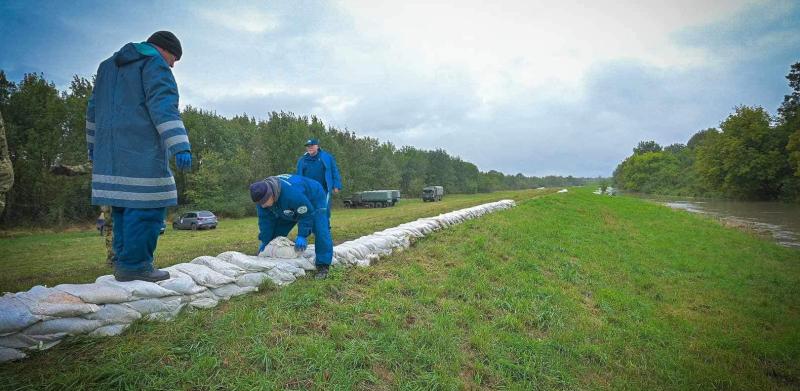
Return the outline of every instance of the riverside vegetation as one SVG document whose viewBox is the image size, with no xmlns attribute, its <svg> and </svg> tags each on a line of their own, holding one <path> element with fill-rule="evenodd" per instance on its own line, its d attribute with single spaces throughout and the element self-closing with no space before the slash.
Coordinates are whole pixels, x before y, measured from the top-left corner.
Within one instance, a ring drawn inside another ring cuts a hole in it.
<svg viewBox="0 0 800 391">
<path fill-rule="evenodd" d="M 795 389 L 800 387 L 800 310 L 796 299 L 800 282 L 799 253 L 747 233 L 724 228 L 714 221 L 634 198 L 597 196 L 583 187 L 564 194 L 517 193 L 519 207 L 480 218 L 425 237 L 410 249 L 368 268 L 335 269 L 326 281 L 302 280 L 281 289 L 270 289 L 235 299 L 215 309 L 184 314 L 171 324 L 138 322 L 122 336 L 112 339 L 75 338 L 43 354 L 0 367 L 0 389 L 148 388 L 171 389 L 396 389 L 512 388 L 517 389 Z M 385 221 L 388 226 L 418 217 L 429 204 L 409 203 L 394 208 L 346 213 L 385 213 L 381 221 L 348 220 L 345 213 L 334 214 L 334 227 L 355 236 Z"/>
<path fill-rule="evenodd" d="M 612 177 L 617 187 L 630 191 L 664 195 L 697 196 L 751 200 L 777 200 L 800 203 L 800 62 L 792 65 L 787 77 L 792 93 L 786 95 L 774 118 L 762 107 L 740 106 L 716 128 L 705 129 L 694 134 L 686 144 L 674 144 L 664 147 L 653 141 L 641 141 L 631 155 L 618 165 Z"/>
</svg>

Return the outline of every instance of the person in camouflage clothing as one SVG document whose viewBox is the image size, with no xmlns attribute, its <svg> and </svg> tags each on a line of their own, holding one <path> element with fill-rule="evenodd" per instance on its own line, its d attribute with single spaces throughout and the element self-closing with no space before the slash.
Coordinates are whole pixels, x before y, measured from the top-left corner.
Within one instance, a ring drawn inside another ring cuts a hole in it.
<svg viewBox="0 0 800 391">
<path fill-rule="evenodd" d="M 5 194 L 12 188 L 14 181 L 14 176 L 13 167 L 7 145 L 5 129 L 2 117 L 0 114 L 0 214 L 3 213 L 5 206 Z"/>
<path fill-rule="evenodd" d="M 105 227 L 102 233 L 105 243 L 107 256 L 106 263 L 108 266 L 113 267 L 113 265 L 115 254 L 113 247 L 113 215 L 111 212 L 111 208 L 107 206 L 101 206 L 101 210 L 105 216 Z M 50 168 L 50 173 L 54 175 L 67 176 L 92 175 L 93 165 L 91 161 L 77 165 L 72 165 L 56 164 Z"/>
</svg>

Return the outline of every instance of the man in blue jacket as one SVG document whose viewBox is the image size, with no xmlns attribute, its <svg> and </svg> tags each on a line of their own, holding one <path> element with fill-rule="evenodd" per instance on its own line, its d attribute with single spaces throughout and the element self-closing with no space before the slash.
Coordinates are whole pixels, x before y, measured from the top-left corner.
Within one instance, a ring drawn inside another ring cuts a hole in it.
<svg viewBox="0 0 800 391">
<path fill-rule="evenodd" d="M 153 282 L 170 278 L 168 272 L 153 268 L 153 256 L 167 207 L 177 205 L 176 184 L 168 162 L 174 155 L 177 168 L 184 170 L 191 169 L 191 149 L 186 130 L 181 120 L 178 106 L 179 94 L 171 69 L 182 56 L 181 44 L 172 32 L 158 31 L 143 43 L 129 43 L 99 65 L 95 86 L 86 112 L 86 131 L 89 159 L 93 162 L 92 183 L 92 205 L 108 205 L 112 207 L 115 278 L 120 281 L 144 280 Z"/>
<path fill-rule="evenodd" d="M 306 141 L 306 153 L 300 157 L 297 163 L 297 169 L 296 174 L 313 179 L 321 184 L 326 196 L 328 225 L 330 226 L 331 204 L 332 193 L 337 194 L 342 187 L 340 173 L 335 159 L 333 155 L 321 149 L 317 139 L 313 138 Z"/>
<path fill-rule="evenodd" d="M 321 185 L 316 181 L 297 175 L 285 174 L 266 178 L 250 185 L 251 200 L 257 204 L 257 210 L 259 230 L 258 238 L 261 242 L 258 253 L 262 252 L 268 243 L 278 236 L 287 236 L 294 226 L 298 224 L 298 233 L 295 242 L 295 249 L 299 251 L 305 251 L 307 244 L 307 238 L 312 232 L 315 237 L 315 250 L 317 271 L 316 278 L 321 279 L 326 278 L 333 254 L 333 243 L 328 222 L 327 211 L 328 201 Z"/>
</svg>

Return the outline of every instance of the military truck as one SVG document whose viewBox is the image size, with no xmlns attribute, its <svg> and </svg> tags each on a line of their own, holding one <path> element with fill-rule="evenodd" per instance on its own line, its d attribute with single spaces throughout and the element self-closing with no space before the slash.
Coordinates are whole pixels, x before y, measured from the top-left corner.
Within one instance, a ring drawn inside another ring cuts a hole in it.
<svg viewBox="0 0 800 391">
<path fill-rule="evenodd" d="M 429 202 L 441 201 L 444 194 L 444 190 L 442 186 L 428 186 L 423 189 L 422 196 L 422 200 L 425 202 L 431 201 Z"/>
<path fill-rule="evenodd" d="M 386 191 L 391 192 L 392 202 L 392 206 L 396 205 L 400 200 L 401 198 L 401 194 L 399 190 L 377 190 L 380 191 Z"/>
<path fill-rule="evenodd" d="M 392 191 L 388 190 L 374 190 L 372 191 L 366 191 L 353 193 L 352 196 L 348 197 L 343 200 L 344 206 L 349 208 L 366 207 L 370 208 L 373 207 L 384 207 L 393 206 L 394 204 L 392 196 Z"/>
</svg>

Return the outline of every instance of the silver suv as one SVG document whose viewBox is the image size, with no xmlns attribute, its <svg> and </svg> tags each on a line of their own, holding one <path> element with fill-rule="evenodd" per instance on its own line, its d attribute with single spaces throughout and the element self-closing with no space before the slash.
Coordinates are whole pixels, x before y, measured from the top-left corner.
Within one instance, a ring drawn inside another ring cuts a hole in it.
<svg viewBox="0 0 800 391">
<path fill-rule="evenodd" d="M 181 214 L 175 217 L 172 224 L 173 229 L 189 229 L 193 230 L 204 229 L 216 229 L 218 221 L 216 216 L 211 211 L 189 211 Z"/>
</svg>

